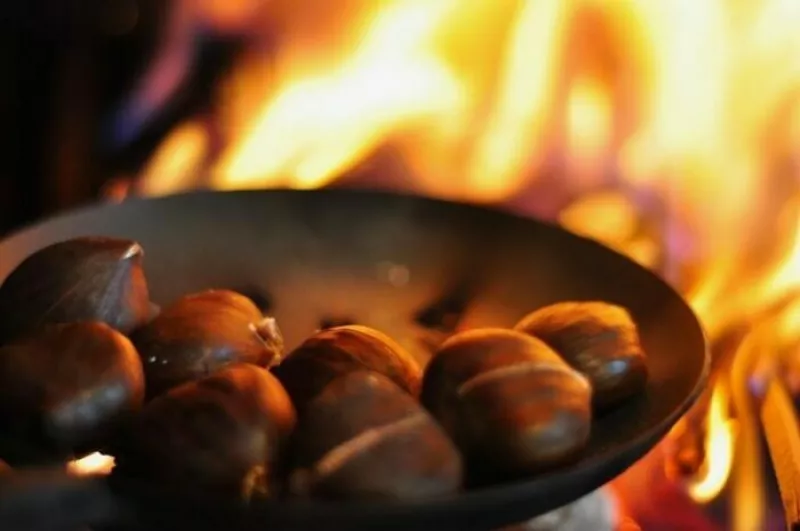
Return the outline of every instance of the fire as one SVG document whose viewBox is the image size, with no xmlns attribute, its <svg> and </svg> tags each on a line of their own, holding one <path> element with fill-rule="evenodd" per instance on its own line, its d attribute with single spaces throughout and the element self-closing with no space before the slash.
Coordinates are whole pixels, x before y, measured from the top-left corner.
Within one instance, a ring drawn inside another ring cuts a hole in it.
<svg viewBox="0 0 800 531">
<path fill-rule="evenodd" d="M 708 413 L 708 419 L 706 427 L 707 433 L 705 444 L 707 455 L 714 457 L 705 462 L 702 475 L 691 482 L 688 488 L 689 495 L 699 502 L 708 502 L 714 499 L 721 491 L 728 479 L 733 458 L 735 429 L 727 411 L 729 399 L 728 393 L 724 384 L 718 383 L 715 387 L 711 397 Z"/>
<path fill-rule="evenodd" d="M 433 119 L 459 106 L 462 89 L 446 64 L 436 60 L 430 42 L 434 30 L 442 25 L 454 7 L 454 1 L 431 2 L 417 0 L 395 3 L 376 13 L 364 29 L 355 29 L 360 41 L 353 42 L 353 55 L 339 64 L 333 64 L 314 73 L 298 77 L 290 70 L 285 79 L 277 81 L 278 91 L 258 113 L 248 134 L 234 142 L 228 154 L 222 158 L 214 173 L 214 183 L 221 188 L 261 187 L 280 184 L 303 188 L 314 188 L 328 183 L 349 166 L 372 150 L 389 135 L 416 122 Z"/>
<path fill-rule="evenodd" d="M 800 3 L 795 0 L 673 0 L 665 3 L 648 0 L 496 0 L 480 2 L 413 0 L 355 0 L 328 2 L 321 15 L 301 3 L 260 3 L 241 0 L 216 13 L 206 5 L 196 16 L 211 26 L 246 34 L 254 43 L 223 83 L 212 119 L 194 119 L 176 128 L 145 167 L 139 189 L 148 194 L 167 193 L 197 185 L 224 189 L 266 187 L 312 188 L 326 185 L 380 154 L 391 154 L 377 171 L 389 173 L 417 193 L 474 201 L 510 202 L 528 213 L 552 215 L 573 230 L 592 236 L 658 271 L 682 290 L 701 318 L 713 343 L 734 329 L 750 330 L 746 347 L 729 349 L 733 358 L 760 351 L 768 361 L 779 344 L 800 340 L 800 304 L 792 304 L 800 289 L 800 53 Z M 705 463 L 688 483 L 690 496 L 708 502 L 724 488 L 741 445 L 733 427 L 750 430 L 741 396 L 748 384 L 757 368 L 752 362 L 740 378 L 720 377 L 706 400 L 706 418 Z M 269 26 L 276 42 L 266 45 L 252 25 Z M 757 324 L 766 319 L 773 321 L 766 333 Z"/>
</svg>

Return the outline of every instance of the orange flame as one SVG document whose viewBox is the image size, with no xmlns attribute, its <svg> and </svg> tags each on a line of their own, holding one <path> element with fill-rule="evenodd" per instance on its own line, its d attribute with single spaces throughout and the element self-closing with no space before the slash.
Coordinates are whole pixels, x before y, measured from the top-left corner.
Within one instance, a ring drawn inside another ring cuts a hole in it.
<svg viewBox="0 0 800 531">
<path fill-rule="evenodd" d="M 333 64 L 319 72 L 298 78 L 288 74 L 286 79 L 277 81 L 281 88 L 259 113 L 247 135 L 237 141 L 215 169 L 214 183 L 221 188 L 242 188 L 284 184 L 300 188 L 314 188 L 329 183 L 345 169 L 377 146 L 388 134 L 416 121 L 424 120 L 459 106 L 462 88 L 444 63 L 436 61 L 429 42 L 432 34 L 454 7 L 454 1 L 430 2 L 415 0 L 410 2 L 396 3 L 377 13 L 364 30 L 356 30 L 359 40 L 352 56 L 341 64 Z"/>
<path fill-rule="evenodd" d="M 714 499 L 720 493 L 727 482 L 730 473 L 734 449 L 735 425 L 727 411 L 729 400 L 726 387 L 723 382 L 717 382 L 711 397 L 708 413 L 706 443 L 705 441 L 707 459 L 699 477 L 693 478 L 688 487 L 688 493 L 695 500 L 702 503 L 706 503 Z"/>
</svg>

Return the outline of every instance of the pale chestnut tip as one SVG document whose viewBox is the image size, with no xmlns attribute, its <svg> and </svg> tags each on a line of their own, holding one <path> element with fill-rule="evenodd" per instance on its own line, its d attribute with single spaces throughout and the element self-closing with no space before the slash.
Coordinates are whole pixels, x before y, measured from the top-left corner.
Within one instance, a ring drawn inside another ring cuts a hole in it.
<svg viewBox="0 0 800 531">
<path fill-rule="evenodd" d="M 144 257 L 144 251 L 141 245 L 135 242 L 128 247 L 121 257 L 122 260 L 127 260 L 134 257 Z"/>
<path fill-rule="evenodd" d="M 255 323 L 250 323 L 249 328 L 263 343 L 268 349 L 275 354 L 270 364 L 272 366 L 279 364 L 283 358 L 284 350 L 284 340 L 276 319 L 272 317 L 266 317 Z"/>
</svg>

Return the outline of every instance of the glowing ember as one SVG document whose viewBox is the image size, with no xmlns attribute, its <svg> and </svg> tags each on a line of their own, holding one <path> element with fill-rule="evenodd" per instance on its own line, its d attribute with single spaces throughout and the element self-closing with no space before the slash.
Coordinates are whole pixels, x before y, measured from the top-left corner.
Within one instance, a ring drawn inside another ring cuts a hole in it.
<svg viewBox="0 0 800 531">
<path fill-rule="evenodd" d="M 71 461 L 67 464 L 67 471 L 76 475 L 107 475 L 111 473 L 115 463 L 113 457 L 96 452 L 82 458 Z"/>
</svg>

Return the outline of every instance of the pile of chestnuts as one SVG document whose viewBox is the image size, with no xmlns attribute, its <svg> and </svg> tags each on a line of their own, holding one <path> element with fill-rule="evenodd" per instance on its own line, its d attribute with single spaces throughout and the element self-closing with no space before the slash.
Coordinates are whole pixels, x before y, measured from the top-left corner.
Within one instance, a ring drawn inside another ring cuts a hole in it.
<svg viewBox="0 0 800 531">
<path fill-rule="evenodd" d="M 566 302 L 542 308 L 524 317 L 513 329 L 488 328 L 459 331 L 441 343 L 425 368 L 391 338 L 364 325 L 343 324 L 317 331 L 287 354 L 278 325 L 246 296 L 223 288 L 192 293 L 160 309 L 151 302 L 143 266 L 143 250 L 137 242 L 105 237 L 82 237 L 48 246 L 25 259 L 0 286 L 0 425 L 4 426 L 0 456 L 18 467 L 20 456 L 4 454 L 8 441 L 23 442 L 31 462 L 61 462 L 96 451 L 112 454 L 117 462 L 111 475 L 245 500 L 255 497 L 313 497 L 367 500 L 413 500 L 453 494 L 471 484 L 470 477 L 483 474 L 500 479 L 534 474 L 575 460 L 588 442 L 594 413 L 612 408 L 643 390 L 648 379 L 647 365 L 634 322 L 625 309 L 603 302 Z"/>
</svg>

